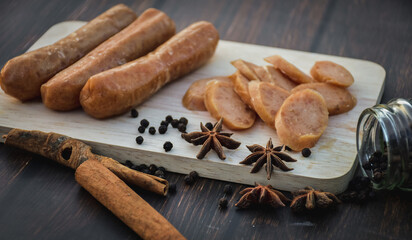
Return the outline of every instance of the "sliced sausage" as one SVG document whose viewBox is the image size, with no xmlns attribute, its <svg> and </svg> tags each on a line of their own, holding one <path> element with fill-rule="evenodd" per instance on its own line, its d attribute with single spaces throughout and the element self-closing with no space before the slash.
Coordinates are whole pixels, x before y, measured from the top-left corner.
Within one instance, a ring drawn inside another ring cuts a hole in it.
<svg viewBox="0 0 412 240">
<path fill-rule="evenodd" d="M 41 94 L 43 102 L 50 109 L 61 111 L 68 111 L 80 107 L 80 103 L 79 98 L 81 90 L 91 76 L 101 72 L 123 64 L 130 61 L 147 54 L 161 44 L 166 41 L 175 34 L 175 23 L 164 13 L 155 9 L 148 9 L 132 23 L 120 32 L 101 44 L 85 56 L 75 63 L 57 74 L 41 87 Z"/>
<path fill-rule="evenodd" d="M 288 146 L 295 151 L 300 151 L 304 148 L 312 148 L 321 136 L 328 124 L 328 111 L 324 98 L 317 92 L 310 89 L 304 89 L 291 95 L 285 100 L 277 114 L 275 122 L 276 129 L 280 142 Z"/>
<path fill-rule="evenodd" d="M 275 128 L 275 118 L 276 114 L 280 108 L 285 99 L 290 95 L 289 92 L 271 83 L 255 81 L 251 81 L 249 84 L 249 92 L 251 97 L 251 101 L 253 105 L 253 108 L 262 120 L 270 127 Z"/>
<path fill-rule="evenodd" d="M 247 129 L 253 126 L 256 116 L 255 112 L 250 109 L 240 98 L 234 91 L 231 83 L 224 82 L 218 81 L 212 81 L 207 84 L 205 95 L 205 105 L 208 111 L 214 118 L 218 119 L 223 118 L 223 124 L 230 129 L 235 130 L 240 130 Z"/>
<path fill-rule="evenodd" d="M 275 85 L 284 89 L 288 91 L 290 91 L 295 87 L 298 85 L 292 81 L 283 74 L 278 70 L 272 66 L 262 66 L 255 69 L 256 73 L 260 79 L 264 82 L 267 82 L 275 84 Z"/>
<path fill-rule="evenodd" d="M 24 54 L 16 57 L 7 62 L 1 71 L 0 84 L 5 93 L 23 101 L 29 100 L 40 96 L 40 87 L 58 72 L 74 63 L 101 43 L 120 31 L 136 19 L 136 14 L 122 3 L 113 7 L 97 17 L 81 28 L 53 44 Z"/>
<path fill-rule="evenodd" d="M 239 72 L 241 71 L 236 71 L 232 78 L 234 87 L 234 91 L 239 95 L 240 99 L 252 109 L 253 109 L 253 105 L 251 101 L 251 96 L 250 96 L 248 87 L 249 81 L 244 75 Z"/>
<path fill-rule="evenodd" d="M 342 88 L 332 84 L 324 83 L 308 83 L 299 85 L 292 90 L 291 93 L 296 93 L 294 92 L 300 91 L 304 89 L 312 89 L 318 92 L 322 95 L 325 100 L 329 114 L 330 115 L 335 115 L 347 112 L 355 106 L 357 102 L 356 98 L 345 88 Z"/>
<path fill-rule="evenodd" d="M 354 80 L 353 76 L 352 75 L 347 69 L 340 65 L 330 61 L 319 61 L 315 63 L 310 72 L 313 78 L 317 81 L 321 82 L 325 82 L 336 85 L 342 87 L 348 87 L 353 84 Z"/>
<path fill-rule="evenodd" d="M 207 110 L 204 104 L 204 96 L 206 88 L 206 84 L 210 81 L 214 80 L 219 81 L 223 81 L 231 83 L 232 81 L 229 77 L 225 76 L 217 76 L 219 77 L 215 77 L 197 80 L 198 81 L 193 82 L 186 92 L 182 100 L 182 102 L 183 106 L 190 110 L 199 111 L 207 111 Z"/>
<path fill-rule="evenodd" d="M 314 82 L 314 80 L 309 76 L 300 70 L 295 66 L 280 56 L 278 55 L 268 57 L 264 58 L 264 60 L 270 63 L 277 69 L 287 76 L 293 81 L 299 84 L 303 83 L 307 83 Z"/>
<path fill-rule="evenodd" d="M 140 104 L 151 96 L 167 83 L 179 78 L 195 70 L 207 62 L 214 54 L 219 38 L 219 34 L 213 25 L 209 22 L 201 21 L 191 25 L 174 36 L 155 50 L 147 55 L 138 59 L 120 66 L 95 75 L 91 77 L 83 88 L 80 95 L 80 101 L 83 108 L 87 113 L 96 118 L 105 118 L 121 114 Z"/>
<path fill-rule="evenodd" d="M 249 81 L 256 80 L 260 80 L 258 76 L 255 71 L 256 68 L 258 68 L 258 66 L 250 62 L 245 61 L 241 59 L 237 59 L 239 60 L 232 61 L 231 64 L 235 67 L 236 67 L 238 71 L 244 75 Z"/>
</svg>

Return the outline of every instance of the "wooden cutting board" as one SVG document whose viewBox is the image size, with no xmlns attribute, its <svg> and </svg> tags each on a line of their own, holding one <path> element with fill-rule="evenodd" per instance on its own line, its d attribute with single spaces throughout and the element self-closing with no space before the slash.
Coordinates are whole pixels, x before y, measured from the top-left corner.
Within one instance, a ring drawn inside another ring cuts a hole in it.
<svg viewBox="0 0 412 240">
<path fill-rule="evenodd" d="M 108 156 L 120 161 L 130 160 L 136 164 L 154 164 L 165 167 L 168 171 L 186 174 L 195 169 L 202 177 L 252 185 L 255 183 L 270 184 L 278 189 L 291 191 L 308 185 L 337 193 L 343 191 L 353 174 L 356 164 L 356 128 L 358 118 L 363 109 L 372 106 L 380 100 L 386 71 L 379 65 L 368 61 L 276 48 L 221 40 L 215 54 L 208 64 L 187 76 L 167 85 L 146 102 L 138 107 L 139 115 L 137 119 L 131 118 L 129 113 L 106 120 L 97 120 L 90 117 L 81 110 L 66 112 L 55 112 L 44 107 L 40 100 L 29 102 L 24 104 L 0 92 L 0 133 L 5 134 L 12 128 L 18 128 L 61 133 L 86 142 L 93 146 L 94 152 Z M 272 138 L 275 146 L 280 145 L 275 131 L 258 120 L 251 129 L 234 133 L 233 138 L 243 143 L 237 150 L 224 150 L 228 158 L 224 161 L 220 160 L 214 152 L 210 152 L 202 161 L 194 157 L 201 147 L 191 145 L 183 140 L 178 131 L 170 126 L 166 134 L 151 135 L 146 131 L 143 135 L 144 143 L 138 146 L 134 140 L 139 134 L 137 130 L 141 119 L 145 118 L 157 129 L 161 121 L 169 114 L 176 118 L 185 117 L 189 120 L 187 132 L 199 130 L 199 123 L 214 122 L 215 121 L 207 112 L 189 111 L 182 106 L 181 99 L 190 84 L 196 80 L 216 76 L 232 74 L 236 69 L 229 62 L 239 58 L 261 65 L 267 64 L 262 58 L 276 54 L 281 55 L 307 73 L 316 61 L 328 59 L 344 66 L 354 75 L 355 83 L 348 89 L 358 100 L 356 107 L 348 113 L 330 117 L 327 129 L 312 151 L 310 158 L 303 158 L 299 152 L 290 154 L 299 161 L 285 164 L 295 169 L 286 173 L 275 168 L 270 181 L 266 180 L 266 174 L 264 169 L 254 174 L 249 173 L 251 167 L 237 164 L 249 154 L 246 145 L 257 144 L 265 145 L 269 138 Z M 75 21 L 58 23 L 50 28 L 29 50 L 35 49 L 52 43 L 74 31 L 86 23 Z M 175 147 L 167 154 L 163 149 L 164 141 L 171 141 Z"/>
</svg>

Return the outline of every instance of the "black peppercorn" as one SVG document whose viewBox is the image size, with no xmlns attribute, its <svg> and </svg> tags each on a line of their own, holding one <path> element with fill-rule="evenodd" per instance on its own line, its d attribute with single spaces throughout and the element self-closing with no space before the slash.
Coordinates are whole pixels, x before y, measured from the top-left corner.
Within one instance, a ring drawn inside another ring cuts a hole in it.
<svg viewBox="0 0 412 240">
<path fill-rule="evenodd" d="M 136 136 L 136 143 L 140 145 L 141 144 L 143 143 L 144 139 L 142 136 L 138 136 L 137 138 Z"/>
<path fill-rule="evenodd" d="M 189 176 L 191 175 L 186 175 L 184 178 L 185 183 L 188 185 L 190 185 L 194 183 L 194 181 L 193 177 Z"/>
<path fill-rule="evenodd" d="M 150 169 L 148 170 L 152 173 L 150 174 L 154 174 L 157 170 L 157 166 L 153 164 L 150 164 L 148 169 Z"/>
<path fill-rule="evenodd" d="M 169 185 L 169 187 L 168 191 L 171 195 L 172 194 L 176 193 L 176 184 L 172 183 Z"/>
<path fill-rule="evenodd" d="M 142 172 L 146 174 L 150 174 L 150 170 L 147 168 L 143 169 Z"/>
<path fill-rule="evenodd" d="M 311 150 L 308 148 L 304 148 L 301 153 L 302 153 L 302 156 L 305 157 L 309 157 L 311 154 Z"/>
<path fill-rule="evenodd" d="M 161 134 L 165 134 L 167 130 L 167 126 L 165 125 L 160 125 L 158 129 L 159 133 Z"/>
<path fill-rule="evenodd" d="M 145 127 L 146 129 L 149 125 L 149 121 L 146 119 L 142 119 L 140 122 L 141 126 Z"/>
<path fill-rule="evenodd" d="M 192 180 L 197 180 L 199 178 L 199 174 L 195 171 L 191 171 L 189 174 L 190 177 L 194 179 Z"/>
<path fill-rule="evenodd" d="M 163 120 L 160 124 L 161 125 L 163 125 L 167 127 L 169 123 L 169 122 Z"/>
<path fill-rule="evenodd" d="M 228 205 L 228 200 L 226 198 L 223 198 L 219 199 L 219 208 L 224 209 L 226 209 Z"/>
<path fill-rule="evenodd" d="M 154 175 L 158 177 L 163 176 L 164 176 L 164 172 L 160 170 L 156 170 L 154 174 Z"/>
<path fill-rule="evenodd" d="M 166 115 L 166 119 L 165 117 L 166 122 L 171 123 L 173 119 L 174 118 L 170 115 L 168 115 L 167 117 Z"/>
<path fill-rule="evenodd" d="M 131 109 L 131 117 L 133 118 L 137 118 L 138 116 L 138 111 L 135 109 Z"/>
<path fill-rule="evenodd" d="M 129 167 L 130 169 L 133 165 L 133 164 L 130 160 L 126 160 L 125 162 L 125 166 Z"/>
<path fill-rule="evenodd" d="M 170 151 L 173 147 L 173 145 L 170 141 L 166 141 L 163 146 L 163 147 L 166 152 Z"/>
<path fill-rule="evenodd" d="M 139 167 L 139 171 L 143 171 L 143 170 L 148 168 L 149 167 L 145 164 L 140 164 Z"/>
<path fill-rule="evenodd" d="M 179 123 L 183 123 L 181 124 L 187 125 L 188 124 L 188 120 L 184 117 L 182 117 L 179 119 Z"/>
<path fill-rule="evenodd" d="M 137 171 L 139 170 L 139 166 L 135 165 L 134 165 L 130 168 Z"/>
<path fill-rule="evenodd" d="M 173 128 L 177 128 L 179 123 L 179 122 L 177 119 L 173 119 L 171 122 L 171 124 Z"/>
<path fill-rule="evenodd" d="M 182 124 L 184 123 L 179 123 L 178 126 L 178 130 L 183 133 L 186 131 L 186 125 Z"/>
<path fill-rule="evenodd" d="M 233 193 L 233 189 L 231 185 L 228 184 L 224 186 L 224 193 L 228 195 L 231 195 Z"/>
<path fill-rule="evenodd" d="M 150 127 L 149 129 L 149 133 L 152 135 L 153 135 L 157 132 L 156 131 L 155 127 Z"/>
<path fill-rule="evenodd" d="M 205 127 L 209 129 L 210 130 L 214 129 L 213 128 L 213 124 L 211 122 L 207 122 L 205 125 Z"/>
<path fill-rule="evenodd" d="M 163 167 L 158 167 L 158 170 L 160 170 L 164 172 L 166 172 L 166 169 Z"/>
<path fill-rule="evenodd" d="M 139 133 L 144 133 L 146 128 L 143 126 L 139 126 L 138 129 Z"/>
</svg>

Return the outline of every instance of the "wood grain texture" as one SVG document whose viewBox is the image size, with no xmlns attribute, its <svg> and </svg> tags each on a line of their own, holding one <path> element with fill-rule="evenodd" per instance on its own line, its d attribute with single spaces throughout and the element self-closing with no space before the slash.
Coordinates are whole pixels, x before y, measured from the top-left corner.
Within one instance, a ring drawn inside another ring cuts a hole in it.
<svg viewBox="0 0 412 240">
<path fill-rule="evenodd" d="M 167 13 L 180 29 L 192 22 L 202 19 L 214 23 L 223 39 L 370 60 L 381 64 L 388 71 L 382 103 L 396 97 L 412 97 L 412 45 L 412 2 L 407 0 L 401 1 L 364 1 L 358 0 L 310 1 L 140 1 L 127 0 L 123 2 L 139 13 L 149 7 L 155 7 Z M 364 205 L 348 204 L 342 205 L 335 211 L 306 215 L 295 215 L 287 208 L 280 209 L 236 210 L 233 206 L 240 195 L 235 194 L 229 198 L 229 209 L 221 212 L 217 207 L 217 200 L 223 196 L 225 182 L 202 179 L 191 186 L 184 186 L 182 175 L 168 174 L 167 179 L 178 184 L 178 194 L 164 198 L 136 189 L 137 193 L 168 219 L 187 239 L 363 239 L 367 238 L 384 239 L 408 239 L 412 233 L 412 197 L 410 193 L 394 192 L 380 192 L 377 200 Z M 73 171 L 34 155 L 0 144 L 0 226 L 1 238 L 10 239 L 137 239 L 136 235 L 119 220 L 76 184 Z M 93 0 L 53 1 L 40 0 L 27 2 L 29 1 L 1 1 L 0 6 L 0 29 L 3 33 L 0 37 L 0 65 L 9 59 L 24 52 L 49 28 L 56 23 L 69 20 L 89 20 L 118 2 Z M 243 185 L 232 184 L 237 192 Z"/>
</svg>

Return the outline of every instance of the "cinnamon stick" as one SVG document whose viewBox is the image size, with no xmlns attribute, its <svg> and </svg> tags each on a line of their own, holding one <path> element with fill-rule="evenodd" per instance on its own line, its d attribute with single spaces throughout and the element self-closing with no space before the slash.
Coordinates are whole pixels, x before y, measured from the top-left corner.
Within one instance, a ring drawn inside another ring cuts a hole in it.
<svg viewBox="0 0 412 240">
<path fill-rule="evenodd" d="M 114 159 L 92 153 L 90 146 L 82 142 L 64 135 L 51 132 L 52 133 L 47 133 L 35 130 L 31 131 L 19 129 L 11 129 L 7 135 L 3 136 L 5 139 L 5 144 L 26 150 L 27 151 L 32 152 L 53 160 L 61 164 L 69 167 L 75 169 L 84 162 L 90 159 L 94 159 L 100 162 L 123 180 L 130 184 L 134 185 L 157 194 L 165 196 L 168 190 L 168 181 L 164 179 L 137 171 L 124 166 L 115 160 Z"/>
<path fill-rule="evenodd" d="M 178 230 L 159 213 L 114 174 L 99 162 L 95 160 L 87 160 L 78 167 L 75 173 L 75 178 L 77 182 L 99 201 L 141 237 L 148 240 L 174 240 L 185 239 Z"/>
</svg>

